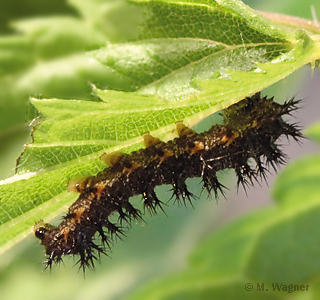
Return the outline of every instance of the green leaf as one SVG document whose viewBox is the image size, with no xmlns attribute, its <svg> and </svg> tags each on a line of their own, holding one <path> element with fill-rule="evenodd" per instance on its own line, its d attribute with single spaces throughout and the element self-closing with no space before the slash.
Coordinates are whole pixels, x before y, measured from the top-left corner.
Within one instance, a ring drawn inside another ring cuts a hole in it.
<svg viewBox="0 0 320 300">
<path fill-rule="evenodd" d="M 145 1 L 135 1 L 128 4 L 138 16 L 137 31 L 134 38 L 93 51 L 90 55 L 104 63 L 116 73 L 110 79 L 122 81 L 125 92 L 106 91 L 93 87 L 93 91 L 103 101 L 99 102 L 72 100 L 50 99 L 31 99 L 32 104 L 46 117 L 41 124 L 36 126 L 33 133 L 33 143 L 27 145 L 25 150 L 19 159 L 16 176 L 1 182 L 0 189 L 0 229 L 3 233 L 0 238 L 1 251 L 28 233 L 34 221 L 45 218 L 47 222 L 59 213 L 76 198 L 76 195 L 67 195 L 66 188 L 68 182 L 71 178 L 93 175 L 105 167 L 98 157 L 103 153 L 119 150 L 129 153 L 142 147 L 142 134 L 148 132 L 165 140 L 174 137 L 175 122 L 182 120 L 187 125 L 192 126 L 205 117 L 238 101 L 246 96 L 258 91 L 287 76 L 300 67 L 317 59 L 320 55 L 319 46 L 312 37 L 301 31 L 294 36 L 290 32 L 280 29 L 238 1 L 195 1 L 191 2 Z M 36 35 L 38 31 L 34 23 L 28 30 Z M 44 56 L 52 52 L 43 47 Z M 62 70 L 63 60 L 58 70 Z M 53 202 L 55 207 L 48 208 Z M 137 91 L 131 94 L 126 91 Z M 34 72 L 38 76 L 42 72 Z"/>
<path fill-rule="evenodd" d="M 240 71 L 251 71 L 257 68 L 257 63 L 265 63 L 292 49 L 295 43 L 291 33 L 279 30 L 249 8 L 237 1 L 223 1 L 219 4 L 215 1 L 174 2 L 162 1 L 134 1 L 130 2 L 140 13 L 136 26 L 136 37 L 129 42 L 118 44 L 110 44 L 91 53 L 100 62 L 113 69 L 134 90 L 139 90 L 145 93 L 155 93 L 164 98 L 182 98 L 198 91 L 194 84 L 196 80 L 205 80 L 217 75 L 228 77 L 229 70 Z"/>
<path fill-rule="evenodd" d="M 96 48 L 104 44 L 108 38 L 100 30 L 84 20 L 73 17 L 59 17 L 34 18 L 29 20 L 17 21 L 12 24 L 13 28 L 22 34 L 0 37 L 0 132 L 25 123 L 26 105 L 29 95 L 40 95 L 48 97 L 76 98 L 85 99 L 94 99 L 90 94 L 90 89 L 88 82 L 98 82 L 102 85 L 122 89 L 123 85 L 118 80 L 114 78 L 110 70 L 91 60 L 84 52 L 89 49 Z M 29 106 L 28 121 L 35 116 L 34 108 Z"/>
<path fill-rule="evenodd" d="M 54 15 L 66 13 L 75 13 L 67 4 L 65 0 L 57 0 L 53 3 L 44 2 L 40 1 L 32 1 L 16 0 L 13 2 L 1 2 L 0 7 L 0 34 L 4 34 L 11 33 L 10 23 L 12 20 L 16 20 L 22 17 L 23 18 L 34 15 Z"/>
<path fill-rule="evenodd" d="M 308 128 L 307 132 L 306 132 L 309 137 L 319 142 L 320 142 L 320 124 L 319 122 L 315 124 Z"/>
</svg>

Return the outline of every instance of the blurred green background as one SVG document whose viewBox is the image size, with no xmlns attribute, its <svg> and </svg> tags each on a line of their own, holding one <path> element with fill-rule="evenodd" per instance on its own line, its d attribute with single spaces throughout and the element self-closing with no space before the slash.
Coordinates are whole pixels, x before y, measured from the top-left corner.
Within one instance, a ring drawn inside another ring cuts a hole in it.
<svg viewBox="0 0 320 300">
<path fill-rule="evenodd" d="M 121 80 L 111 80 L 112 74 L 109 70 L 93 62 L 83 64 L 81 58 L 86 50 L 93 49 L 103 45 L 108 35 L 108 23 L 99 21 L 107 5 L 116 1 L 93 1 L 101 4 L 101 11 L 90 11 L 90 2 L 82 0 L 63 1 L 59 0 L 51 1 L 39 0 L 0 2 L 0 77 L 0 180 L 14 174 L 15 162 L 25 143 L 30 140 L 30 129 L 26 125 L 35 114 L 28 102 L 29 96 L 57 97 L 95 100 L 91 94 L 89 82 L 102 86 L 122 90 Z M 147 224 L 141 223 L 134 224 L 124 241 L 117 241 L 110 254 L 111 258 L 103 257 L 95 272 L 87 272 L 85 281 L 76 267 L 72 268 L 76 261 L 65 259 L 65 263 L 53 270 L 41 273 L 42 267 L 39 262 L 44 259 L 43 249 L 32 235 L 9 251 L 0 256 L 0 300 L 19 299 L 123 299 L 138 288 L 168 273 L 177 271 L 186 266 L 188 255 L 192 249 L 208 235 L 238 215 L 259 206 L 270 205 L 269 187 L 262 187 L 249 191 L 248 198 L 242 191 L 238 196 L 232 191 L 233 177 L 224 179 L 231 182 L 228 202 L 197 201 L 194 209 L 173 206 L 167 209 L 168 216 L 161 214 L 155 217 L 145 219 Z M 279 97 L 288 97 L 296 94 L 300 97 L 308 99 L 308 110 L 300 113 L 299 120 L 306 126 L 319 117 L 316 97 L 319 93 L 319 71 L 315 70 L 312 76 L 310 67 L 306 67 L 282 82 L 274 86 L 270 92 Z M 282 13 L 312 19 L 311 4 L 320 17 L 320 3 L 315 1 L 287 0 L 277 1 L 273 0 L 265 1 L 243 1 L 256 10 Z M 294 158 L 304 153 L 318 150 L 310 141 L 300 147 L 292 147 L 288 154 Z M 97 22 L 86 26 L 77 22 L 78 18 L 87 18 L 87 14 L 98 14 Z M 200 186 L 198 180 L 191 180 L 191 189 L 196 195 Z M 28 22 L 35 17 L 39 18 L 37 22 Z M 78 7 L 87 8 L 79 13 Z M 161 187 L 165 194 L 168 187 Z"/>
</svg>

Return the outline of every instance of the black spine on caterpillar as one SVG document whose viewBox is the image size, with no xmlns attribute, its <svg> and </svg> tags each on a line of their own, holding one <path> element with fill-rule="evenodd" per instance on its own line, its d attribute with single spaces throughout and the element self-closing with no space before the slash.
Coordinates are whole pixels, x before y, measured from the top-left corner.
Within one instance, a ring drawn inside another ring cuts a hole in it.
<svg viewBox="0 0 320 300">
<path fill-rule="evenodd" d="M 206 133 L 196 133 L 181 123 L 177 124 L 178 137 L 165 143 L 147 133 L 144 137 L 146 148 L 129 154 L 114 153 L 105 157 L 106 161 L 110 166 L 95 176 L 83 179 L 74 186 L 75 190 L 81 194 L 71 207 L 61 223 L 56 227 L 41 221 L 35 224 L 35 236 L 41 240 L 41 244 L 45 246 L 48 257 L 46 267 L 51 267 L 53 262 L 60 262 L 63 255 L 80 255 L 80 268 L 93 267 L 96 254 L 105 253 L 105 246 L 109 247 L 112 239 L 123 234 L 122 222 L 126 221 L 129 225 L 133 219 L 141 219 L 142 213 L 129 202 L 130 197 L 141 194 L 145 208 L 153 214 L 159 209 L 163 210 L 162 203 L 154 192 L 155 187 L 165 184 L 172 184 L 173 196 L 179 202 L 192 201 L 194 195 L 188 191 L 185 182 L 186 178 L 201 177 L 204 189 L 217 197 L 219 192 L 223 193 L 224 186 L 219 182 L 216 173 L 221 170 L 231 168 L 235 170 L 238 180 L 238 184 L 245 188 L 261 178 L 266 178 L 267 167 L 271 165 L 276 171 L 277 166 L 284 163 L 286 157 L 276 142 L 281 135 L 292 137 L 297 141 L 302 137 L 300 129 L 296 124 L 289 124 L 283 119 L 283 115 L 290 115 L 292 111 L 296 110 L 299 100 L 292 99 L 281 105 L 273 102 L 273 98 L 263 97 L 258 93 L 231 106 L 223 111 L 224 125 L 213 125 Z M 119 218 L 119 223 L 111 223 L 110 215 L 118 212 Z M 94 238 L 97 232 L 101 236 L 102 245 L 95 244 Z M 249 162 L 249 158 L 255 162 L 254 166 Z"/>
</svg>

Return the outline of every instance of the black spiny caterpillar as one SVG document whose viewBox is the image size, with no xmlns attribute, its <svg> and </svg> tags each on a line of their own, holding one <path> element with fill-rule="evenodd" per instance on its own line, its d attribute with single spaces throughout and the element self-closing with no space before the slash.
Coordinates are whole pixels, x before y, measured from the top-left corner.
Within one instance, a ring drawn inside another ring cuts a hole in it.
<svg viewBox="0 0 320 300">
<path fill-rule="evenodd" d="M 172 184 L 173 196 L 179 201 L 192 201 L 193 196 L 188 190 L 185 182 L 186 178 L 202 177 L 203 188 L 217 197 L 219 191 L 223 193 L 224 186 L 219 182 L 216 173 L 221 170 L 231 168 L 235 170 L 238 180 L 238 185 L 251 185 L 256 181 L 266 176 L 267 167 L 271 165 L 274 169 L 285 162 L 285 155 L 280 149 L 276 141 L 282 135 L 293 138 L 297 141 L 302 135 L 297 125 L 288 123 L 283 119 L 283 115 L 290 115 L 292 111 L 296 110 L 299 101 L 292 99 L 281 105 L 273 102 L 273 98 L 267 98 L 257 94 L 227 108 L 223 111 L 224 125 L 213 125 L 207 132 L 197 133 L 180 123 L 176 123 L 179 137 L 167 142 L 163 142 L 149 134 L 144 135 L 146 148 L 129 154 L 114 153 L 105 156 L 105 160 L 110 166 L 95 176 L 83 179 L 73 186 L 80 193 L 79 197 L 71 207 L 61 223 L 56 227 L 41 221 L 35 224 L 35 236 L 41 240 L 41 244 L 45 246 L 48 259 L 45 267 L 51 267 L 53 262 L 60 262 L 63 255 L 80 255 L 79 263 L 82 268 L 93 266 L 96 253 L 105 253 L 105 248 L 115 236 L 119 236 L 123 233 L 121 225 L 124 220 L 130 224 L 132 220 L 141 218 L 141 211 L 134 207 L 129 201 L 130 197 L 141 194 L 144 206 L 152 213 L 156 213 L 158 209 L 163 210 L 162 203 L 154 192 L 155 187 L 164 184 Z M 97 232 L 100 236 L 103 245 L 97 245 L 94 241 L 94 237 Z M 115 213 L 119 215 L 118 223 L 112 223 L 109 217 Z M 255 162 L 249 164 L 249 159 Z"/>
</svg>

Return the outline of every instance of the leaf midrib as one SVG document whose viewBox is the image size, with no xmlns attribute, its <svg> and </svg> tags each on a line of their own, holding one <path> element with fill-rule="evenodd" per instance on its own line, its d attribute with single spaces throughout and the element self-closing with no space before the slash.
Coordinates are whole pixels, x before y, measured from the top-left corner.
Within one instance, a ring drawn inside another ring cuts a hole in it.
<svg viewBox="0 0 320 300">
<path fill-rule="evenodd" d="M 179 72 L 185 68 L 198 64 L 207 59 L 228 51 L 231 51 L 242 48 L 250 48 L 262 46 L 269 46 L 286 45 L 291 46 L 295 46 L 291 43 L 276 42 L 274 43 L 258 43 L 233 45 L 231 46 L 224 43 L 218 42 L 217 42 L 210 40 L 199 39 L 199 40 L 204 41 L 208 41 L 208 43 L 214 43 L 217 45 L 221 45 L 225 47 L 224 49 L 218 51 L 205 56 L 200 59 L 195 61 L 191 61 L 190 63 L 183 66 L 179 68 L 173 70 L 169 73 L 154 81 L 138 89 L 138 92 L 142 91 L 147 88 L 151 87 L 160 83 L 163 81 Z M 115 72 L 120 73 L 115 69 L 111 67 Z M 193 40 L 193 38 L 189 38 L 187 39 Z M 124 76 L 125 75 L 121 73 L 120 75 Z M 183 38 L 178 38 L 181 39 L 185 39 Z M 159 39 L 155 39 L 153 40 L 157 40 Z"/>
</svg>

